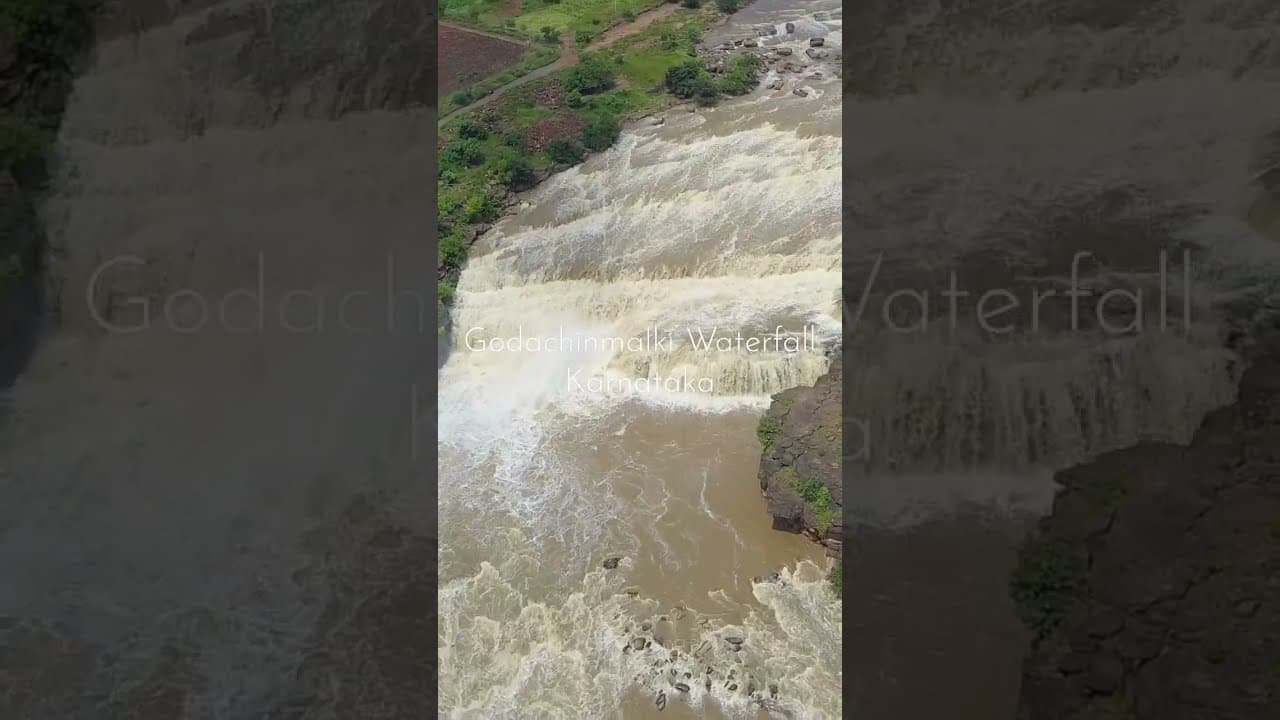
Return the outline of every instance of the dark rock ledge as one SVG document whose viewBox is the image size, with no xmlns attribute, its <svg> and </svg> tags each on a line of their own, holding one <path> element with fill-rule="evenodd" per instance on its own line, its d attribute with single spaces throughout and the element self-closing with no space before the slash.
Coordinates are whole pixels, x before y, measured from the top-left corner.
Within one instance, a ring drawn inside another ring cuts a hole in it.
<svg viewBox="0 0 1280 720">
<path fill-rule="evenodd" d="M 1019 720 L 1280 718 L 1280 352 L 1257 360 L 1243 377 L 1237 403 L 1208 415 L 1189 446 L 1146 444 L 1100 456 L 1092 462 L 1058 473 L 1061 488 L 1050 514 L 1024 546 L 1010 587 L 1023 620 L 1036 636 L 1024 663 Z"/>
<path fill-rule="evenodd" d="M 796 387 L 775 395 L 771 406 L 760 422 L 758 432 L 763 448 L 758 477 L 776 528 L 804 534 L 823 544 L 829 555 L 839 557 L 843 541 L 843 485 L 841 475 L 842 435 L 842 366 L 838 354 L 828 372 L 811 387 Z"/>
</svg>

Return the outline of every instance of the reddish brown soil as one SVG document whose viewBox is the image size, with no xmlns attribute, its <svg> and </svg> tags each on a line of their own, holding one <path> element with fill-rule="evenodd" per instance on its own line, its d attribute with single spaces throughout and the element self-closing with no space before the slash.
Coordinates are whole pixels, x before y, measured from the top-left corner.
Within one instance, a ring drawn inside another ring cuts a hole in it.
<svg viewBox="0 0 1280 720">
<path fill-rule="evenodd" d="M 582 130 L 584 123 L 579 117 L 567 111 L 561 111 L 555 115 L 539 120 L 526 131 L 525 138 L 525 145 L 528 150 L 534 152 L 542 151 L 554 138 L 567 136 L 574 137 Z"/>
<path fill-rule="evenodd" d="M 440 23 L 438 30 L 439 45 L 438 54 L 439 65 L 438 74 L 439 84 L 438 98 L 466 87 L 516 64 L 525 56 L 526 47 L 518 43 Z"/>
</svg>

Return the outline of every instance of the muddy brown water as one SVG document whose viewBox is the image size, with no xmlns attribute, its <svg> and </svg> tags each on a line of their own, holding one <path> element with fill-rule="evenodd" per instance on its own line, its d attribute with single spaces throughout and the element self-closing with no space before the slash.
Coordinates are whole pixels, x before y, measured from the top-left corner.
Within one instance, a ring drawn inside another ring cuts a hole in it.
<svg viewBox="0 0 1280 720">
<path fill-rule="evenodd" d="M 524 206 L 483 238 L 459 281 L 454 317 L 455 347 L 441 374 L 440 448 L 442 711 L 447 717 L 814 717 L 838 717 L 841 709 L 840 606 L 826 581 L 827 561 L 819 547 L 797 535 L 774 531 L 756 477 L 760 448 L 754 429 L 771 393 L 816 380 L 827 368 L 825 351 L 840 341 L 840 92 L 829 66 L 823 79 L 792 75 L 781 88 L 764 89 L 709 109 L 679 108 L 626 129 L 615 148 L 552 178 L 524 198 Z M 689 331 L 758 337 L 809 327 L 819 346 L 793 351 L 695 348 Z M 815 8 L 774 5 L 735 19 L 715 32 L 756 37 L 751 23 L 809 19 L 808 28 L 839 42 L 838 19 L 827 25 L 811 21 Z M 673 341 L 602 347 L 615 339 L 643 339 L 655 332 Z M 493 349 L 488 343 L 513 339 L 521 350 Z"/>
</svg>

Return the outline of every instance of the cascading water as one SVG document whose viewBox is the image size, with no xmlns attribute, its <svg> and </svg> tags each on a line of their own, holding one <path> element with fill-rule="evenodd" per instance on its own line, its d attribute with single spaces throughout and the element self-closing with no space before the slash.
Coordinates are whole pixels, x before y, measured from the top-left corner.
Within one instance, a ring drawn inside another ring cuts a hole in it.
<svg viewBox="0 0 1280 720">
<path fill-rule="evenodd" d="M 626 130 L 614 148 L 550 179 L 526 198 L 527 205 L 480 240 L 456 288 L 453 353 L 439 375 L 441 708 L 446 717 L 647 717 L 670 699 L 666 714 L 695 709 L 699 716 L 833 718 L 840 715 L 840 605 L 830 590 L 820 549 L 801 538 L 773 531 L 755 479 L 759 448 L 754 425 L 772 393 L 816 381 L 841 343 L 840 88 L 828 64 L 824 78 L 802 79 L 810 94 L 765 88 L 711 110 L 672 110 L 661 125 L 646 121 Z M 753 25 L 797 21 L 808 33 L 771 39 L 800 49 L 818 34 L 838 53 L 838 8 L 818 22 L 814 10 L 757 3 L 714 32 L 727 38 L 754 37 Z M 609 557 L 621 558 L 614 570 L 601 567 Z"/>
</svg>

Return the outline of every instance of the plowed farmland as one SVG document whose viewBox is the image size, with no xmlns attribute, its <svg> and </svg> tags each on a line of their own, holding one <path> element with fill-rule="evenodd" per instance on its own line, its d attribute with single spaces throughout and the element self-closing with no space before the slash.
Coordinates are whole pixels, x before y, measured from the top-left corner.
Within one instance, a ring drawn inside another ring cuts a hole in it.
<svg viewBox="0 0 1280 720">
<path fill-rule="evenodd" d="M 439 83 L 438 96 L 442 97 L 504 70 L 520 62 L 527 50 L 524 45 L 487 34 L 441 23 L 439 27 Z"/>
</svg>

